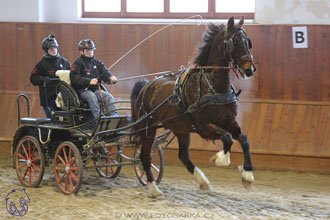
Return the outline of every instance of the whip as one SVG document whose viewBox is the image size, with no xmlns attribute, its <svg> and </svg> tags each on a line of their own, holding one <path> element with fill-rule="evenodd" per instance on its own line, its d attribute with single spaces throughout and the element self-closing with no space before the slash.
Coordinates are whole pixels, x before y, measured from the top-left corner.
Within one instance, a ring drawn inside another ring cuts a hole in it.
<svg viewBox="0 0 330 220">
<path fill-rule="evenodd" d="M 199 22 L 198 26 L 201 24 L 202 16 L 198 15 L 196 15 L 183 19 L 180 20 L 171 24 L 169 24 L 158 30 L 153 33 L 144 39 L 136 45 L 133 47 L 128 51 L 114 63 L 107 69 L 109 70 L 111 69 L 119 62 L 131 52 L 143 43 L 153 36 L 162 31 L 175 24 L 179 23 L 188 19 L 196 18 L 196 17 L 200 18 L 200 24 Z"/>
</svg>

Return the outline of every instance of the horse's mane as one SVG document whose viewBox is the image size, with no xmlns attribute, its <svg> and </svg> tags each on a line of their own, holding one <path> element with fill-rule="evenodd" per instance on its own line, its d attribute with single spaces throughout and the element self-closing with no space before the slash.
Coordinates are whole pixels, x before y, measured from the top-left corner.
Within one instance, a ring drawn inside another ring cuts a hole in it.
<svg viewBox="0 0 330 220">
<path fill-rule="evenodd" d="M 203 37 L 203 42 L 204 42 L 198 49 L 198 54 L 195 58 L 193 62 L 195 65 L 199 65 L 202 66 L 206 65 L 212 45 L 214 39 L 217 35 L 220 32 L 225 30 L 225 26 L 223 24 L 219 25 L 216 25 L 212 23 L 210 23 L 206 32 Z"/>
</svg>

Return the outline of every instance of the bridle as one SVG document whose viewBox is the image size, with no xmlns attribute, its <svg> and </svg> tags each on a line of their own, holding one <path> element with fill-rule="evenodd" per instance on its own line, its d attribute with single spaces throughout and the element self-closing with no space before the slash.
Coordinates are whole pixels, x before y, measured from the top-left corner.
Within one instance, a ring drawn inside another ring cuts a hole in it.
<svg viewBox="0 0 330 220">
<path fill-rule="evenodd" d="M 240 29 L 229 37 L 229 39 L 225 39 L 230 35 L 226 29 L 224 36 L 225 37 L 224 44 L 224 57 L 228 59 L 227 61 L 228 61 L 230 67 L 234 72 L 238 79 L 238 74 L 237 70 L 241 73 L 240 63 L 252 62 L 250 63 L 255 67 L 253 63 L 253 57 L 249 49 L 253 48 L 252 47 L 252 43 L 245 32 L 244 29 L 240 28 Z M 242 38 L 246 39 L 247 43 L 247 49 L 248 53 L 236 59 L 234 59 L 233 53 L 235 49 L 234 40 L 234 38 L 239 35 L 242 35 Z"/>
</svg>

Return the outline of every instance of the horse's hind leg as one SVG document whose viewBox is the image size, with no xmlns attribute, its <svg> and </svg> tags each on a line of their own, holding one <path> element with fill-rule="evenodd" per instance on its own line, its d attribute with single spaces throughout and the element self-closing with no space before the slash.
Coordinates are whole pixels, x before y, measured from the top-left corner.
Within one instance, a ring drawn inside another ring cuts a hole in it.
<svg viewBox="0 0 330 220">
<path fill-rule="evenodd" d="M 208 124 L 206 127 L 209 133 L 213 133 L 220 138 L 223 143 L 223 150 L 220 151 L 215 155 L 211 158 L 211 160 L 216 166 L 220 167 L 225 166 L 229 166 L 230 164 L 230 153 L 231 147 L 233 143 L 232 135 L 230 133 L 223 129 L 213 124 Z"/>
<path fill-rule="evenodd" d="M 141 138 L 142 140 L 142 146 L 141 153 L 140 157 L 143 168 L 146 173 L 147 178 L 148 182 L 149 191 L 152 197 L 156 197 L 162 194 L 162 193 L 159 189 L 154 180 L 154 177 L 152 173 L 151 166 L 151 152 L 156 132 L 155 129 L 152 129 L 148 130 L 148 136 L 144 133 Z"/>
<path fill-rule="evenodd" d="M 200 189 L 211 190 L 212 188 L 209 181 L 202 171 L 196 166 L 195 166 L 191 160 L 189 151 L 190 139 L 190 134 L 180 134 L 174 133 L 177 137 L 179 145 L 179 158 L 183 163 L 185 165 L 189 172 L 193 174 L 195 179 L 198 183 L 200 187 Z"/>
<path fill-rule="evenodd" d="M 230 126 L 229 130 L 232 135 L 234 139 L 239 141 L 241 145 L 243 151 L 244 157 L 244 162 L 242 176 L 243 180 L 249 182 L 254 182 L 253 169 L 251 158 L 250 149 L 250 143 L 249 139 L 242 131 L 240 127 L 236 121 L 234 121 Z"/>
</svg>

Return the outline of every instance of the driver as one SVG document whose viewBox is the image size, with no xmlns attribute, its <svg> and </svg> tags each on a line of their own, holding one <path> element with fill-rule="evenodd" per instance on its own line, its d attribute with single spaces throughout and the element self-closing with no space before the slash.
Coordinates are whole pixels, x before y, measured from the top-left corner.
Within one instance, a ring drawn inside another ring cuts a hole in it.
<svg viewBox="0 0 330 220">
<path fill-rule="evenodd" d="M 31 73 L 30 80 L 32 84 L 39 87 L 40 104 L 43 108 L 47 118 L 51 118 L 51 112 L 61 110 L 57 108 L 55 103 L 56 95 L 55 87 L 50 87 L 49 83 L 51 78 L 59 78 L 54 74 L 58 70 L 70 70 L 70 63 L 65 58 L 60 56 L 58 50 L 58 44 L 54 36 L 55 35 L 50 35 L 42 40 L 42 47 L 45 53 L 40 61 L 35 66 Z"/>
<path fill-rule="evenodd" d="M 82 100 L 88 103 L 94 118 L 98 118 L 100 115 L 100 106 L 98 102 L 102 102 L 105 107 L 105 110 L 109 116 L 117 116 L 118 114 L 115 104 L 110 104 L 114 101 L 114 97 L 108 92 L 102 90 L 101 92 L 98 89 L 97 83 L 102 81 L 112 83 L 116 83 L 117 79 L 112 73 L 108 71 L 103 62 L 96 58 L 94 56 L 95 45 L 93 41 L 89 39 L 85 39 L 78 42 L 78 47 L 80 55 L 77 59 L 73 64 L 70 73 L 70 77 L 71 83 L 74 88 L 77 92 Z M 101 93 L 102 93 L 102 99 L 101 97 Z"/>
</svg>

